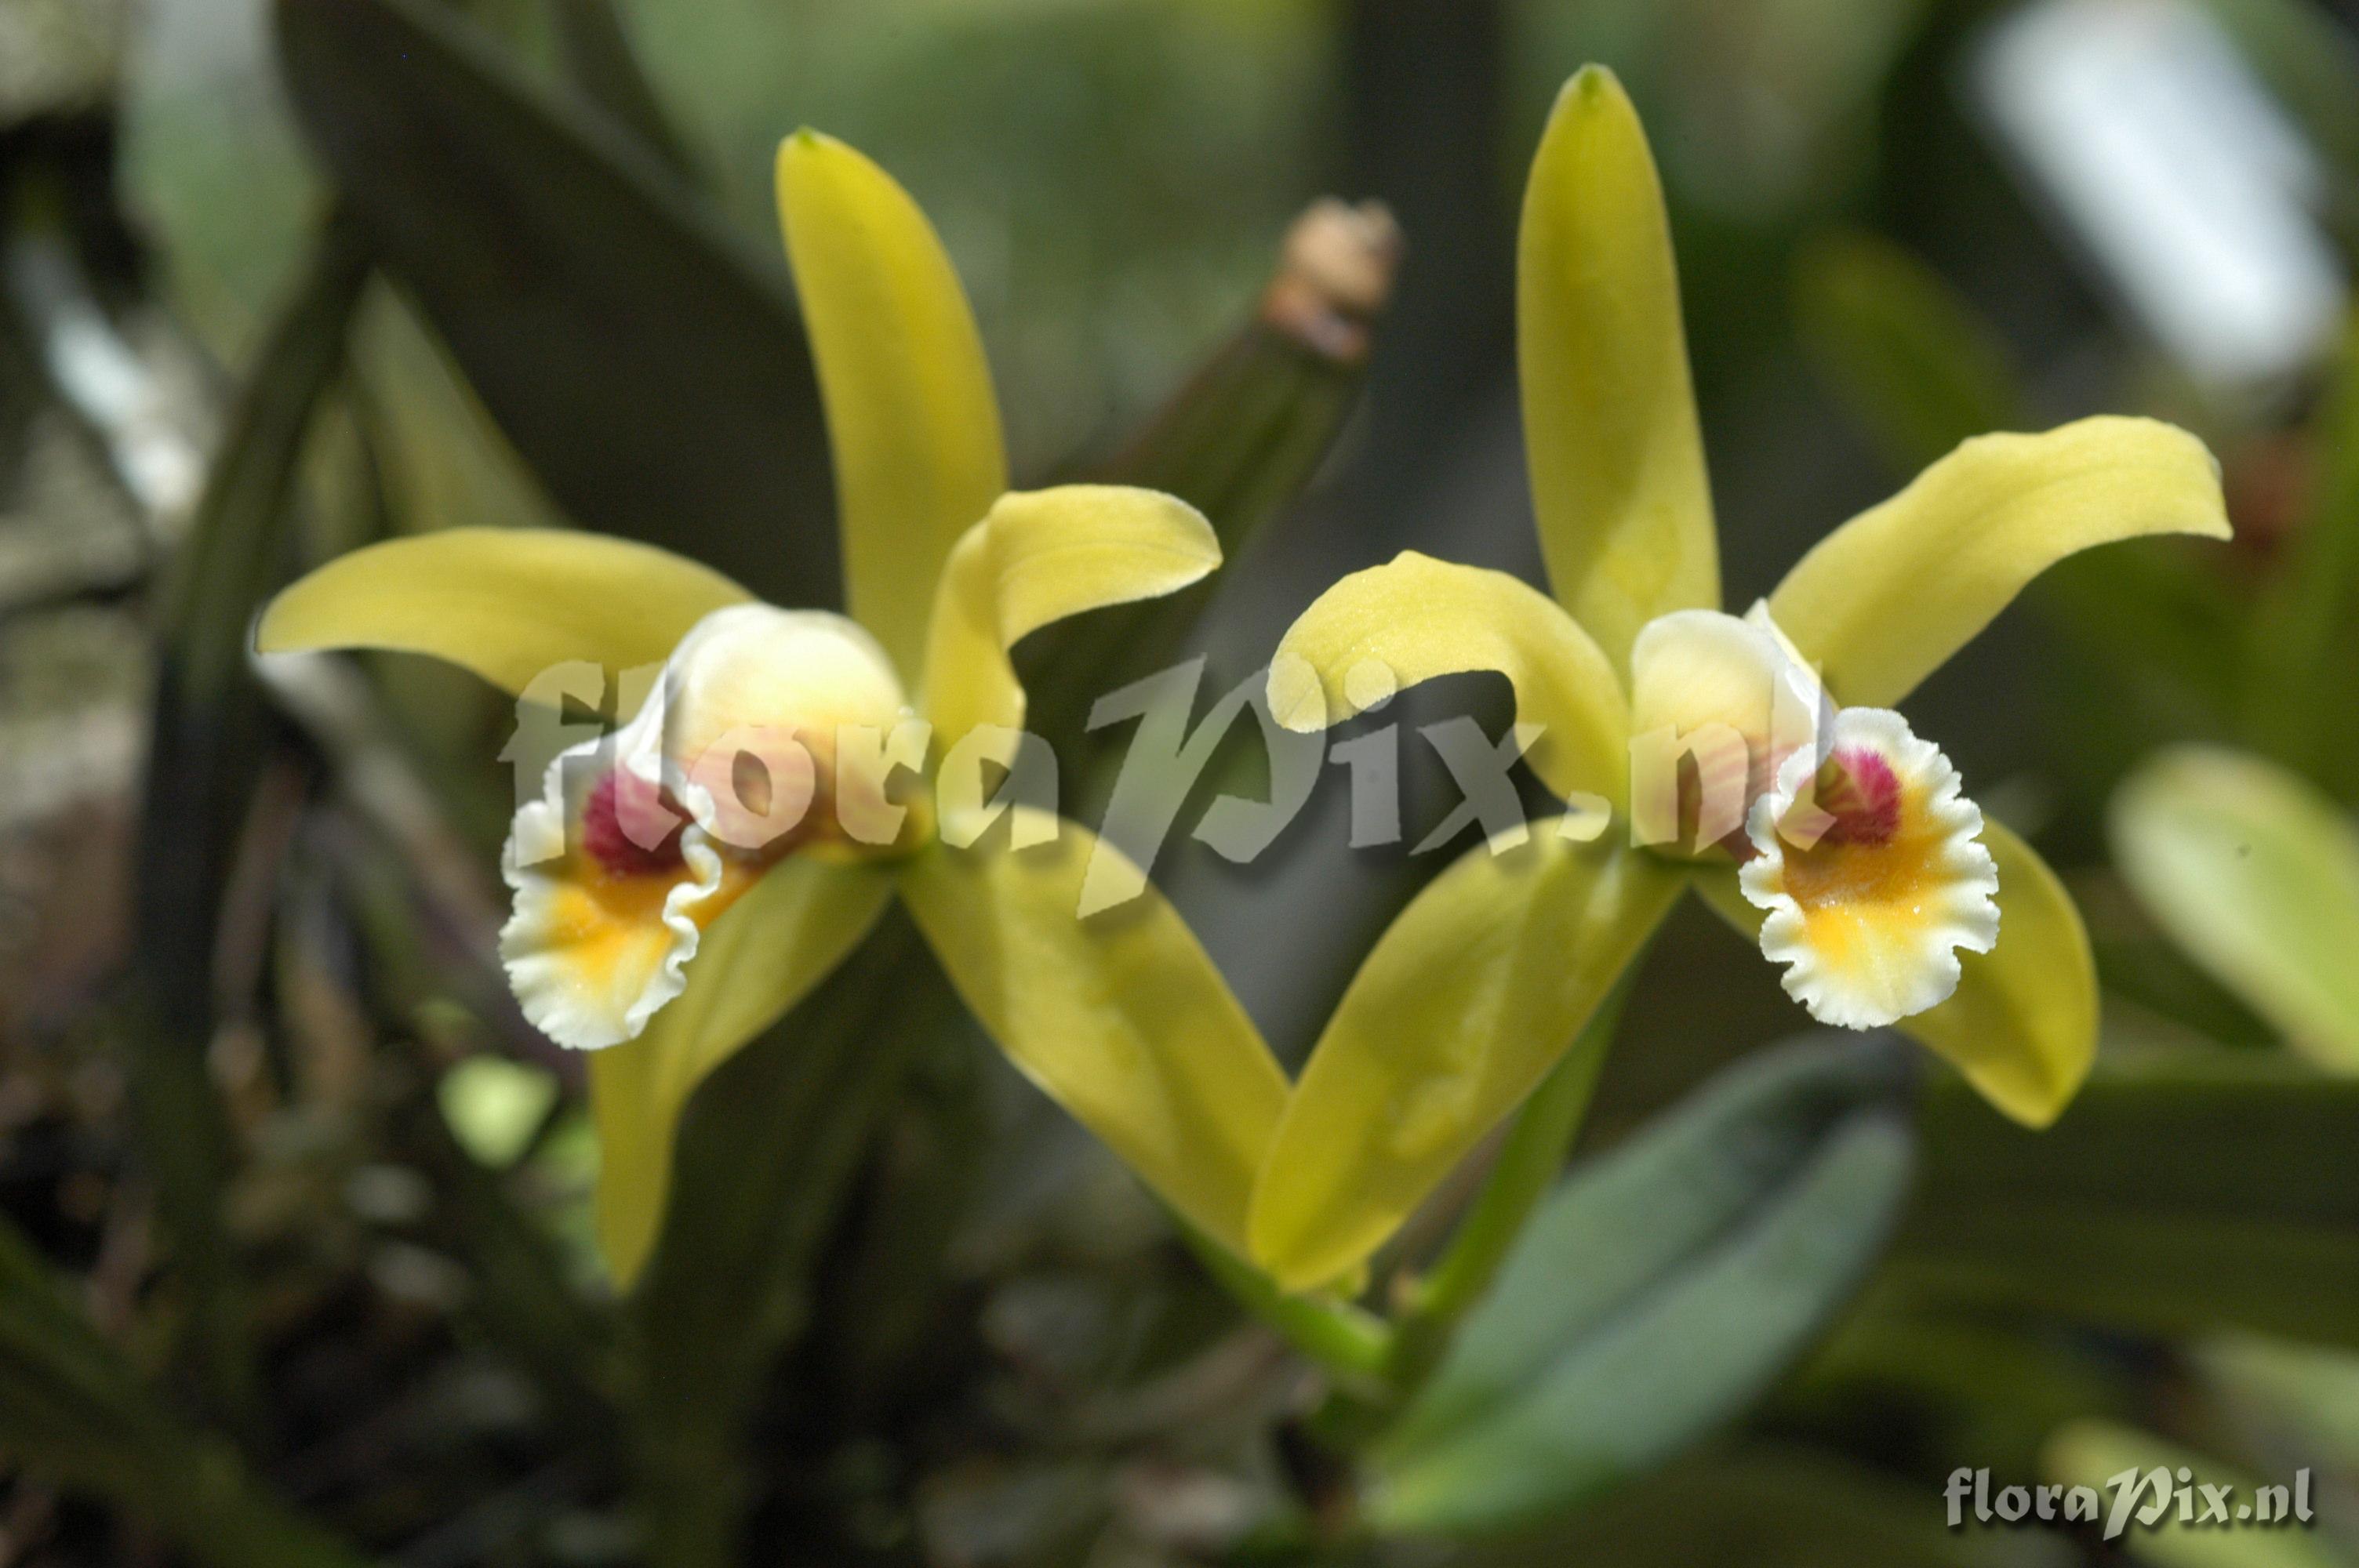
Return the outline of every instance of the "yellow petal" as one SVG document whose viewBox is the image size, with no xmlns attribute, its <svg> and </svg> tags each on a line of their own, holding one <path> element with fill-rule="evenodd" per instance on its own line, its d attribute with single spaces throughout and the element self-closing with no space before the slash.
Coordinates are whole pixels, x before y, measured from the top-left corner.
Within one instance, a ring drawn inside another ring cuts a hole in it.
<svg viewBox="0 0 2359 1568">
<path fill-rule="evenodd" d="M 993 839 L 970 851 L 937 845 L 904 864 L 900 886 L 915 917 L 969 1008 L 1019 1070 L 1093 1131 L 1189 1222 L 1241 1254 L 1247 1195 L 1287 1095 L 1287 1078 L 1179 914 L 1155 892 L 1085 921 L 1077 916 L 1083 874 L 1093 852 L 1117 853 L 1078 825 L 1053 820 L 1017 825 L 1018 833 L 1050 828 L 1055 842 L 1012 851 Z"/>
<path fill-rule="evenodd" d="M 1541 542 L 1554 591 L 1621 668 L 1641 624 L 1668 610 L 1718 607 L 1719 574 L 1710 493 L 1690 384 L 1673 254 L 1656 168 L 1636 113 L 1613 72 L 1593 65 L 1577 73 L 1559 97 L 1531 170 L 1523 209 L 1518 255 L 1518 359 L 1529 469 Z"/>
<path fill-rule="evenodd" d="M 1006 652 L 1025 635 L 1057 620 L 1099 608 L 1168 594 L 1204 578 L 1221 563 L 1221 549 L 1209 522 L 1190 505 L 1163 492 L 1122 486 L 1076 484 L 1002 495 L 960 540 L 941 579 L 929 639 L 923 701 L 942 746 L 952 745 L 977 723 L 1021 729 L 1026 699 Z"/>
<path fill-rule="evenodd" d="M 2098 994 L 2093 961 L 2083 924 L 2062 884 L 2037 852 L 1995 819 L 1984 818 L 1982 838 L 1996 863 L 2000 935 L 1989 953 L 1962 953 L 1960 983 L 1949 1000 L 1897 1025 L 1950 1061 L 1993 1107 L 2027 1127 L 2046 1127 L 2060 1115 L 2089 1074 L 2097 1045 Z M 1738 871 L 1729 867 L 1702 870 L 1695 882 L 1712 908 L 1756 944 L 1764 917 L 1738 891 Z"/>
<path fill-rule="evenodd" d="M 592 1108 L 602 1147 L 595 1214 L 601 1249 L 616 1281 L 626 1286 L 639 1272 L 660 1228 L 669 1188 L 674 1132 L 690 1093 L 711 1071 L 787 1011 L 833 968 L 871 928 L 892 890 L 888 874 L 875 865 L 842 865 L 794 857 L 766 874 L 707 930 L 682 993 L 653 1017 L 639 1038 L 594 1054 L 589 1062 Z"/>
<path fill-rule="evenodd" d="M 1893 498 L 1850 521 L 1814 547 L 1790 572 L 1769 600 L 1770 612 L 1844 704 L 1891 708 L 1993 620 L 2033 578 L 2060 558 L 2093 546 L 2151 534 L 2183 533 L 2224 539 L 2230 534 L 2215 462 L 2201 441 L 2177 427 L 2144 418 L 2099 416 L 2038 435 L 1991 435 L 1966 441 Z"/>
<path fill-rule="evenodd" d="M 1536 773 L 1561 799 L 1589 792 L 1618 806 L 1626 795 L 1628 715 L 1619 678 L 1588 632 L 1555 602 L 1506 573 L 1441 562 L 1415 552 L 1404 552 L 1391 563 L 1348 575 L 1321 594 L 1286 633 L 1272 664 L 1268 697 L 1278 722 L 1297 731 L 1323 729 L 1390 697 L 1394 691 L 1447 674 L 1485 669 L 1506 674 L 1515 688 L 1518 722 L 1544 727 L 1526 756 Z"/>
<path fill-rule="evenodd" d="M 833 462 L 850 608 L 905 671 L 919 668 L 938 577 L 954 544 L 1007 486 L 1001 424 L 984 350 L 964 295 L 933 230 L 908 194 L 870 160 L 841 143 L 805 129 L 782 143 L 777 164 L 777 194 L 790 263 L 821 384 Z"/>
<path fill-rule="evenodd" d="M 1402 913 L 1367 957 L 1323 1033 L 1294 1092 L 1256 1190 L 1250 1231 L 1254 1258 L 1288 1289 L 1311 1289 L 1343 1275 L 1371 1255 L 1459 1162 L 1533 1089 L 1564 1051 L 1673 903 L 1683 878 L 1665 861 L 1613 844 L 1569 842 L 1552 820 L 1537 823 L 1524 846 L 1498 854 L 1479 847 L 1451 866 Z"/>
<path fill-rule="evenodd" d="M 429 654 L 464 666 L 510 692 L 520 692 L 543 671 L 570 661 L 592 661 L 614 671 L 660 664 L 697 621 L 714 610 L 751 600 L 745 589 L 708 568 L 651 546 L 585 533 L 536 529 L 458 528 L 368 546 L 332 561 L 287 588 L 267 606 L 256 632 L 260 653 L 372 647 Z"/>
</svg>

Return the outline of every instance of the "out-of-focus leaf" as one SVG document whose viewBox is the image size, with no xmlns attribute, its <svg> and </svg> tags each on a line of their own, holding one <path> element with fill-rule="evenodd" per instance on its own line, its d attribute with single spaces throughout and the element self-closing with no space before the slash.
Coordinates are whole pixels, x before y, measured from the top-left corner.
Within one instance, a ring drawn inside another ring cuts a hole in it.
<svg viewBox="0 0 2359 1568">
<path fill-rule="evenodd" d="M 1799 251 L 1793 283 L 1796 326 L 1802 342 L 1853 417 L 1864 426 L 1897 474 L 1913 474 L 1975 434 L 2027 427 L 2027 401 L 2016 369 L 1995 330 L 1930 265 L 1890 241 L 1864 232 L 1839 231 L 1821 236 Z"/>
<path fill-rule="evenodd" d="M 2036 1133 L 2016 1129 L 1947 1086 L 1930 1092 L 1923 1119 L 1924 1173 L 1889 1265 L 1892 1282 L 1939 1300 L 2056 1313 L 2099 1323 L 2161 1332 L 2242 1327 L 2302 1339 L 2359 1346 L 2359 1166 L 2351 1152 L 2359 1137 L 2359 1082 L 2323 1076 L 2281 1055 L 2222 1051 L 2099 1071 L 2054 1128 Z"/>
<path fill-rule="evenodd" d="M 2341 700 L 2359 676 L 2359 637 L 2353 629 L 2359 613 L 2359 318 L 2345 337 L 2340 378 L 2307 432 L 2314 471 L 2312 490 L 2294 536 L 2286 543 L 2265 597 L 2249 620 L 2253 655 L 2249 673 L 2247 733 L 2269 753 L 2348 795 L 2359 746 L 2350 724 L 2321 723 L 2321 714 Z"/>
<path fill-rule="evenodd" d="M 2212 1386 L 2273 1425 L 2288 1428 L 2301 1450 L 2345 1471 L 2359 1470 L 2359 1356 L 2347 1351 L 2291 1344 L 2250 1335 L 2231 1335 L 2198 1348 L 2195 1358 Z"/>
<path fill-rule="evenodd" d="M 0 1441 L 22 1464 L 105 1498 L 163 1528 L 198 1562 L 213 1568 L 359 1568 L 364 1559 L 262 1493 L 234 1451 L 223 1440 L 181 1427 L 144 1389 L 127 1363 L 69 1305 L 36 1253 L 14 1229 L 0 1227 Z"/>
<path fill-rule="evenodd" d="M 2089 1488 L 2098 1495 L 2102 1516 L 2110 1523 L 2116 1495 L 2107 1483 L 2125 1472 L 2190 1474 L 2193 1484 L 2226 1487 L 2248 1508 L 2256 1502 L 2258 1479 L 2208 1454 L 2190 1451 L 2142 1430 L 2112 1422 L 2087 1421 L 2070 1423 L 2052 1435 L 2043 1455 L 2043 1474 L 2051 1484 Z M 2131 1514 L 2119 1542 L 2132 1561 L 2159 1568 L 2347 1568 L 2351 1559 L 2321 1544 L 2310 1531 L 2298 1528 L 2238 1527 L 2201 1519 L 2184 1523 L 2172 1505 L 2149 1525 Z M 2138 1507 L 2157 1500 L 2154 1490 L 2136 1495 Z"/>
<path fill-rule="evenodd" d="M 307 128 L 384 263 L 415 291 L 500 426 L 576 521 L 693 555 L 778 602 L 832 607 L 841 594 L 819 408 L 806 349 L 777 271 L 751 255 L 644 147 L 604 118 L 534 90 L 479 30 L 427 0 L 282 0 L 277 15 L 291 92 Z"/>
<path fill-rule="evenodd" d="M 2285 1033 L 2288 1042 L 2332 1071 L 2359 1074 L 2359 832 L 2341 808 L 2305 781 L 2254 756 L 2217 749 L 2185 747 L 2158 755 L 2122 786 L 2111 807 L 2112 843 L 2120 872 L 2151 915 L 2188 953 Z"/>
<path fill-rule="evenodd" d="M 244 1409 L 252 1394 L 245 1309 L 236 1293 L 220 1205 L 232 1157 L 227 1119 L 205 1065 L 217 919 L 262 760 L 265 708 L 245 666 L 249 622 L 262 601 L 285 580 L 291 564 L 288 493 L 316 405 L 342 362 L 345 333 L 369 267 L 354 234 L 340 217 L 325 228 L 306 273 L 261 351 L 235 406 L 167 589 L 139 850 L 136 992 L 125 1018 L 135 1109 L 162 1214 L 190 1290 L 190 1337 L 210 1394 L 225 1411 Z"/>
<path fill-rule="evenodd" d="M 551 11 L 557 38 L 569 74 L 586 95 L 625 126 L 678 175 L 692 181 L 697 171 L 641 66 L 615 0 L 557 0 Z"/>
<path fill-rule="evenodd" d="M 1375 1451 L 1365 1499 L 1368 1520 L 1385 1531 L 1474 1533 L 1527 1525 L 1574 1506 L 1658 1465 L 1741 1409 L 1776 1377 L 1846 1298 L 1877 1249 L 1908 1187 L 1911 1141 L 1896 1098 L 1907 1071 L 1890 1044 L 1860 1046 L 1799 1045 L 1737 1069 L 1667 1122 L 1571 1178 L 1538 1211 L 1492 1295 L 1473 1313 L 1431 1380 Z"/>
<path fill-rule="evenodd" d="M 1708 1456 L 1678 1465 L 1625 1490 L 1533 1541 L 1452 1559 L 1466 1568 L 1537 1568 L 1538 1564 L 1577 1563 L 1585 1568 L 2058 1568 L 2080 1560 L 2061 1540 L 2030 1531 L 1949 1530 L 1938 1504 L 1928 1506 L 1929 1488 L 1807 1452 L 1750 1446 L 1728 1456 Z"/>
</svg>

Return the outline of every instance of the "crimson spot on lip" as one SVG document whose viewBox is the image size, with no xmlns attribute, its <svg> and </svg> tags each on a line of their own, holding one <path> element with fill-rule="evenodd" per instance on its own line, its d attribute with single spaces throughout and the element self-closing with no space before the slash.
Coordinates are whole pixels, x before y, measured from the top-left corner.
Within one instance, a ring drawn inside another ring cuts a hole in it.
<svg viewBox="0 0 2359 1568">
<path fill-rule="evenodd" d="M 661 802 L 659 786 L 619 768 L 608 770 L 592 786 L 583 809 L 582 830 L 583 849 L 605 870 L 621 874 L 654 874 L 673 870 L 682 863 L 680 842 L 681 820 Z M 651 848 L 638 840 L 654 838 L 659 831 L 663 837 Z M 626 806 L 632 815 L 628 831 L 623 816 Z"/>
<path fill-rule="evenodd" d="M 1902 786 L 1889 762 L 1877 752 L 1861 747 L 1836 752 L 1819 773 L 1814 804 L 1834 819 L 1821 841 L 1879 844 L 1891 840 L 1900 827 Z"/>
</svg>

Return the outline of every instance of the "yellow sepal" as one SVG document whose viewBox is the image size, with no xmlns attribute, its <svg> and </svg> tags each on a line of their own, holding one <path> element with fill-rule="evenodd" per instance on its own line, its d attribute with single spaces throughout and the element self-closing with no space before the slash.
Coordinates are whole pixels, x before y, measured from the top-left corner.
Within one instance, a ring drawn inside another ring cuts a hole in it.
<svg viewBox="0 0 2359 1568">
<path fill-rule="evenodd" d="M 1770 614 L 1846 706 L 1891 708 L 1991 622 L 2031 579 L 2060 558 L 2087 547 L 2141 535 L 2176 532 L 2224 539 L 2230 533 L 2216 464 L 2200 439 L 2151 418 L 2090 417 L 2039 435 L 1993 434 L 1966 441 L 1897 495 L 1835 530 L 1796 564 L 1769 600 Z"/>
<path fill-rule="evenodd" d="M 1565 1050 L 1672 905 L 1684 879 L 1668 862 L 1612 842 L 1574 843 L 1559 836 L 1560 818 L 1534 822 L 1526 844 L 1499 853 L 1480 846 L 1441 873 L 1394 922 L 1361 967 L 1318 1044 L 1293 1094 L 1256 1188 L 1250 1230 L 1254 1259 L 1288 1290 L 1314 1289 L 1344 1274 L 1371 1256 L 1465 1155 L 1534 1088 Z"/>
<path fill-rule="evenodd" d="M 1626 796 L 1628 712 L 1619 678 L 1591 635 L 1557 603 L 1506 573 L 1442 562 L 1406 551 L 1386 565 L 1350 574 L 1327 589 L 1288 628 L 1274 658 L 1268 691 L 1272 712 L 1289 730 L 1313 730 L 1333 725 L 1409 686 L 1448 674 L 1487 669 L 1506 674 L 1515 689 L 1518 722 L 1544 727 L 1526 760 L 1560 799 L 1589 792 L 1618 806 Z"/>
<path fill-rule="evenodd" d="M 1719 607 L 1718 561 L 1710 492 L 1690 384 L 1671 240 L 1655 166 L 1636 113 L 1612 71 L 1591 65 L 1571 80 L 1558 99 L 1528 178 L 1518 244 L 1518 361 L 1528 463 L 1539 534 L 1553 590 L 1624 672 L 1638 627 L 1669 610 Z"/>
<path fill-rule="evenodd" d="M 1026 699 L 1006 653 L 1019 639 L 1052 622 L 1094 609 L 1168 594 L 1204 578 L 1221 563 L 1220 545 L 1208 521 L 1192 507 L 1169 494 L 1131 487 L 1076 484 L 1004 495 L 961 537 L 941 577 L 929 632 L 921 703 L 941 745 L 952 745 L 977 723 L 1021 729 Z"/>
<path fill-rule="evenodd" d="M 552 666 L 577 660 L 598 663 L 613 673 L 662 663 L 690 628 L 710 611 L 751 600 L 751 595 L 717 571 L 652 546 L 592 534 L 558 530 L 468 527 L 383 542 L 348 553 L 300 579 L 272 600 L 258 623 L 255 643 L 262 654 L 367 647 L 429 654 L 458 665 L 516 694 Z"/>
<path fill-rule="evenodd" d="M 602 1153 L 595 1198 L 596 1228 L 602 1252 L 614 1279 L 625 1288 L 636 1279 L 658 1237 L 668 1199 L 675 1130 L 690 1095 L 705 1076 L 804 997 L 850 953 L 875 923 L 891 894 L 891 879 L 880 867 L 795 857 L 777 863 L 707 929 L 680 995 L 653 1015 L 640 1037 L 591 1054 L 590 1094 Z"/>
<path fill-rule="evenodd" d="M 981 340 L 962 288 L 936 234 L 908 194 L 874 163 L 838 141 L 804 129 L 782 143 L 777 163 L 777 195 L 790 264 L 817 369 L 832 455 L 850 610 L 905 671 L 919 668 L 938 576 L 953 546 L 1007 486 L 1000 418 Z"/>
<path fill-rule="evenodd" d="M 1287 1096 L 1287 1079 L 1223 979 L 1176 911 L 1150 886 L 1141 898 L 1084 921 L 1077 916 L 1082 879 L 1093 852 L 1119 853 L 1079 826 L 1016 806 L 1018 842 L 1054 829 L 1055 841 L 1010 850 L 995 832 L 972 850 L 935 844 L 902 864 L 899 885 L 913 915 L 969 1009 L 1019 1070 L 1100 1138 L 1189 1223 L 1242 1255 L 1247 1195 Z"/>
</svg>

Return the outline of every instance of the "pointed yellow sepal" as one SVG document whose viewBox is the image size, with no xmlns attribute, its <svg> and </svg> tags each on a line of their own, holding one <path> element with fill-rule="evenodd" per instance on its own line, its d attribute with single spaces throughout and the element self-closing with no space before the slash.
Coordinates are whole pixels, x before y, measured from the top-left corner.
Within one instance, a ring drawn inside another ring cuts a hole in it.
<svg viewBox="0 0 2359 1568">
<path fill-rule="evenodd" d="M 774 867 L 707 930 L 681 994 L 652 1017 L 640 1037 L 591 1054 L 592 1108 L 601 1147 L 594 1213 L 601 1250 L 617 1283 L 626 1288 L 637 1276 L 659 1231 L 669 1190 L 674 1134 L 690 1096 L 711 1072 L 801 1000 L 854 948 L 877 919 L 892 892 L 890 876 L 880 867 L 793 859 Z"/>
<path fill-rule="evenodd" d="M 1373 1253 L 1464 1156 L 1545 1077 L 1674 903 L 1684 878 L 1666 862 L 1612 842 L 1568 841 L 1551 818 L 1533 824 L 1524 845 L 1500 852 L 1479 846 L 1445 871 L 1399 915 L 1366 958 L 1321 1038 L 1291 1097 L 1255 1193 L 1250 1231 L 1254 1259 L 1288 1290 L 1317 1288 L 1348 1272 Z"/>
<path fill-rule="evenodd" d="M 752 600 L 744 589 L 711 568 L 652 546 L 591 534 L 557 530 L 469 527 L 384 542 L 360 548 L 324 565 L 283 590 L 267 607 L 256 628 L 255 647 L 262 653 L 369 648 L 426 654 L 458 665 L 516 694 L 553 666 L 574 661 L 596 662 L 611 673 L 661 664 L 697 621 L 715 610 Z"/>
<path fill-rule="evenodd" d="M 1711 500 L 1690 383 L 1669 232 L 1656 168 L 1636 114 L 1612 71 L 1590 65 L 1572 78 L 1558 99 L 1529 175 L 1518 243 L 1518 361 L 1527 455 L 1540 539 L 1553 590 L 1622 671 L 1639 627 L 1672 609 L 1719 607 L 1719 571 Z"/>
<path fill-rule="evenodd" d="M 1223 979 L 1177 912 L 1150 885 L 1143 897 L 1086 920 L 1078 917 L 1082 880 L 1093 853 L 1120 853 L 1080 827 L 1018 806 L 1014 839 L 1038 843 L 1022 850 L 990 842 L 967 850 L 937 844 L 904 863 L 898 883 L 916 921 L 970 1010 L 1018 1069 L 1100 1138 L 1189 1223 L 1242 1255 L 1247 1195 L 1287 1096 L 1287 1079 Z"/>
<path fill-rule="evenodd" d="M 1000 418 L 982 342 L 963 292 L 932 227 L 909 196 L 872 161 L 836 140 L 805 129 L 783 142 L 777 161 L 777 190 L 790 264 L 820 380 L 834 470 L 850 609 L 905 672 L 919 668 L 937 579 L 956 541 L 1007 487 Z"/>
</svg>

